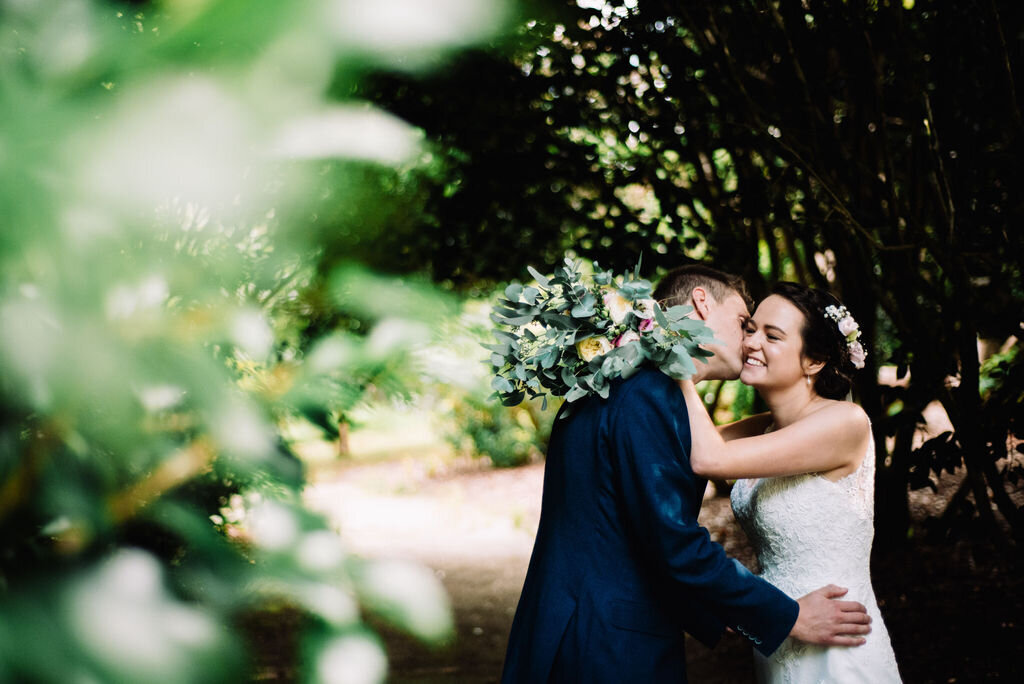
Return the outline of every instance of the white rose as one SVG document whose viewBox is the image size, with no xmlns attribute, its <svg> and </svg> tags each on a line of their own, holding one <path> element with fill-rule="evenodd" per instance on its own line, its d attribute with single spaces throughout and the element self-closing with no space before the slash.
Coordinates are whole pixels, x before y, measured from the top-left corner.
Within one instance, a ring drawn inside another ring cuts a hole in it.
<svg viewBox="0 0 1024 684">
<path fill-rule="evenodd" d="M 580 341 L 576 343 L 576 347 L 578 355 L 584 362 L 588 362 L 597 357 L 603 355 L 612 350 L 612 345 L 606 338 L 602 336 L 592 337 Z"/>
<path fill-rule="evenodd" d="M 617 325 L 621 324 L 624 321 L 626 314 L 633 310 L 629 301 L 616 291 L 608 291 L 603 298 L 604 303 L 608 309 L 612 322 Z"/>
<path fill-rule="evenodd" d="M 647 298 L 649 299 L 643 299 L 636 302 L 634 312 L 640 319 L 650 319 L 654 318 L 655 307 L 659 306 L 654 299 Z"/>
</svg>

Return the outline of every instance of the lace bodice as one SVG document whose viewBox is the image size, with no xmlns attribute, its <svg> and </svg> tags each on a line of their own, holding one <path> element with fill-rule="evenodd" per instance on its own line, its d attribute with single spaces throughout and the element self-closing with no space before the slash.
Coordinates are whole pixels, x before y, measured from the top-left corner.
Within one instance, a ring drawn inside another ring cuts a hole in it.
<svg viewBox="0 0 1024 684">
<path fill-rule="evenodd" d="M 731 501 L 735 515 L 755 548 L 765 578 L 791 595 L 801 595 L 825 584 L 868 579 L 870 554 L 873 537 L 874 445 L 873 441 L 856 471 L 835 482 L 816 474 L 737 481 L 732 491 Z"/>
<path fill-rule="evenodd" d="M 864 603 L 873 619 L 872 632 L 866 645 L 856 648 L 822 648 L 787 639 L 769 659 L 758 656 L 759 680 L 770 682 L 900 682 L 899 676 L 885 627 L 878 610 L 870 578 L 870 557 L 873 535 L 874 446 L 872 439 L 857 471 L 835 482 L 814 474 L 737 481 L 732 491 L 731 501 L 735 515 L 752 543 L 762 568 L 762 576 L 795 599 L 830 583 L 849 588 L 846 598 Z"/>
</svg>

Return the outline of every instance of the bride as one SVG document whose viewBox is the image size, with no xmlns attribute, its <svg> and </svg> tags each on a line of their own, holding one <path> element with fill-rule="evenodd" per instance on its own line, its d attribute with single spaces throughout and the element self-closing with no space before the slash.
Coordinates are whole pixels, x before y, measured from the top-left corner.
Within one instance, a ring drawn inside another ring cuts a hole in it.
<svg viewBox="0 0 1024 684">
<path fill-rule="evenodd" d="M 822 585 L 833 582 L 850 588 L 847 598 L 866 605 L 874 627 L 862 647 L 822 647 L 788 639 L 769 657 L 755 653 L 759 681 L 772 683 L 863 682 L 880 683 L 901 681 L 871 583 L 869 563 L 873 532 L 874 447 L 869 419 L 859 406 L 843 399 L 850 390 L 852 369 L 863 367 L 864 357 L 856 324 L 841 304 L 827 292 L 790 283 L 781 283 L 759 304 L 744 333 L 742 381 L 756 388 L 770 408 L 770 415 L 757 416 L 716 429 L 691 381 L 680 382 L 690 419 L 692 440 L 691 465 L 697 475 L 720 479 L 739 479 L 730 496 L 735 514 L 754 546 L 765 578 L 791 596 L 801 596 Z"/>
</svg>

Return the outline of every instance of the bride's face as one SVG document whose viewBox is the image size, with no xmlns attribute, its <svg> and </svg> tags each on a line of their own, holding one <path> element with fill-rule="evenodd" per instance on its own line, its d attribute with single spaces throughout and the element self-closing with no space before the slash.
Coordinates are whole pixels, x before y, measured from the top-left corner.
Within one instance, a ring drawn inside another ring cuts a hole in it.
<svg viewBox="0 0 1024 684">
<path fill-rule="evenodd" d="M 804 381 L 802 328 L 804 324 L 804 317 L 801 311 L 784 297 L 773 294 L 761 302 L 746 325 L 743 346 L 743 366 L 740 376 L 741 381 L 755 387 L 781 387 Z"/>
</svg>

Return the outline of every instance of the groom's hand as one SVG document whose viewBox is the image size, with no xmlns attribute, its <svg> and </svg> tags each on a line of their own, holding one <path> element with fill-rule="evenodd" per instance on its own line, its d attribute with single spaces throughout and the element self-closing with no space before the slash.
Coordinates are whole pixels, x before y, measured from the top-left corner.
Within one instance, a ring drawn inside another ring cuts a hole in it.
<svg viewBox="0 0 1024 684">
<path fill-rule="evenodd" d="M 811 592 L 798 600 L 799 610 L 798 618 L 789 635 L 807 643 L 835 646 L 857 646 L 866 643 L 862 635 L 869 633 L 871 618 L 867 614 L 865 607 L 858 602 L 836 600 L 847 593 L 847 589 L 832 584 Z"/>
</svg>

